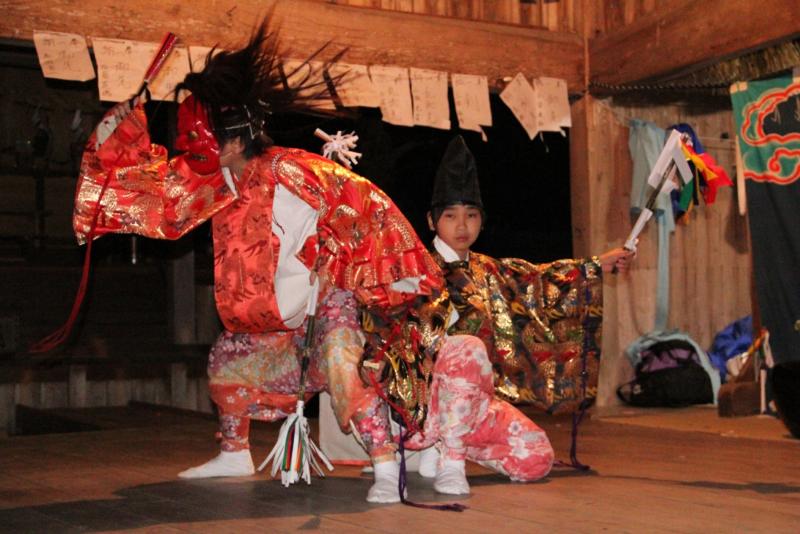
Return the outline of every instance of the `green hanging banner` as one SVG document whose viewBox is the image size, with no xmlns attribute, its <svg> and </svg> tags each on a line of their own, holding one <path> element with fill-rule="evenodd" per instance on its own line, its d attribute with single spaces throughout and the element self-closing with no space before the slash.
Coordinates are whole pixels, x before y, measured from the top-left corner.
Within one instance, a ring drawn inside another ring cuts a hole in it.
<svg viewBox="0 0 800 534">
<path fill-rule="evenodd" d="M 763 325 L 770 331 L 770 342 L 776 362 L 800 360 L 800 79 L 786 76 L 766 80 L 734 84 L 731 95 L 738 142 L 746 185 L 748 212 L 751 234 L 757 296 Z"/>
</svg>

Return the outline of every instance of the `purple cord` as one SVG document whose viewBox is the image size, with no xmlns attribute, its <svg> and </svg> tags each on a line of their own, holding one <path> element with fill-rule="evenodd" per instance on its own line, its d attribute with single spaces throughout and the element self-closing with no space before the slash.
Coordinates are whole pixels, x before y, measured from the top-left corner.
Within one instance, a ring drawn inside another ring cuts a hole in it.
<svg viewBox="0 0 800 534">
<path fill-rule="evenodd" d="M 586 309 L 585 316 L 583 323 L 583 337 L 581 379 L 581 398 L 580 409 L 572 414 L 572 423 L 570 457 L 570 464 L 559 460 L 554 464 L 560 467 L 571 467 L 581 471 L 588 471 L 591 467 L 580 462 L 577 457 L 577 442 L 578 428 L 584 417 L 590 403 L 586 398 L 587 381 L 588 381 L 587 361 L 589 350 L 589 343 L 590 329 L 592 334 L 597 328 L 590 328 L 588 305 L 591 297 L 588 283 L 584 282 L 585 305 Z M 584 280 L 586 277 L 585 266 L 584 268 Z"/>
<path fill-rule="evenodd" d="M 400 429 L 401 434 L 399 442 L 400 464 L 400 471 L 398 481 L 398 489 L 400 498 L 402 504 L 414 507 L 428 509 L 444 511 L 450 511 L 461 512 L 468 508 L 467 506 L 459 503 L 453 503 L 437 505 L 429 504 L 417 503 L 410 501 L 405 497 L 407 485 L 407 474 L 404 443 L 409 436 L 406 432 L 405 428 L 401 426 Z"/>
</svg>

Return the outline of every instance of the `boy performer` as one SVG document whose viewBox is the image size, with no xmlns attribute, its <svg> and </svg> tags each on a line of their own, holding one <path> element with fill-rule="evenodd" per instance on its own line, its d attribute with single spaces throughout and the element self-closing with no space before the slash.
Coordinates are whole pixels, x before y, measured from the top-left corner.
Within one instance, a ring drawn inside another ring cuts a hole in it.
<svg viewBox="0 0 800 534">
<path fill-rule="evenodd" d="M 470 251 L 478 237 L 485 218 L 474 158 L 460 135 L 450 142 L 436 175 L 428 222 L 434 233 L 434 257 L 444 273 L 450 298 L 458 314 L 458 320 L 447 329 L 450 334 L 468 334 L 480 338 L 486 347 L 495 375 L 494 386 L 497 397 L 516 403 L 529 403 L 551 413 L 575 411 L 583 401 L 583 388 L 588 387 L 587 396 L 593 397 L 596 390 L 602 317 L 602 272 L 625 272 L 634 253 L 621 248 L 613 249 L 596 258 L 560 260 L 547 264 L 535 265 L 519 259 L 497 259 Z M 427 450 L 422 452 L 420 473 L 432 477 L 436 470 L 423 469 L 435 452 Z"/>
</svg>

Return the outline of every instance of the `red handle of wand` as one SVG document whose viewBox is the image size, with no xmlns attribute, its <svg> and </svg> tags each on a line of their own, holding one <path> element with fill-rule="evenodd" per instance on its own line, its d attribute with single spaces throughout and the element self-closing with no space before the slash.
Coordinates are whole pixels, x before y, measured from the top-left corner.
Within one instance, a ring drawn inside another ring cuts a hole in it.
<svg viewBox="0 0 800 534">
<path fill-rule="evenodd" d="M 153 58 L 148 68 L 145 73 L 142 83 L 134 98 L 142 95 L 146 90 L 148 86 L 156 77 L 164 65 L 168 57 L 177 44 L 177 36 L 169 31 L 164 37 L 157 52 Z"/>
</svg>

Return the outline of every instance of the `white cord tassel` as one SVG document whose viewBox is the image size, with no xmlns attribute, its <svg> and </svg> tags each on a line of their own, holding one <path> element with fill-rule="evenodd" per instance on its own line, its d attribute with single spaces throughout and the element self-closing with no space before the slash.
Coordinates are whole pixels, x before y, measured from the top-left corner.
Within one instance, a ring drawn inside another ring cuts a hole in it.
<svg viewBox="0 0 800 534">
<path fill-rule="evenodd" d="M 330 135 L 318 128 L 313 133 L 318 137 L 326 141 L 322 148 L 324 157 L 337 160 L 342 164 L 349 169 L 358 164 L 358 160 L 363 154 L 353 151 L 359 138 L 354 132 L 347 134 L 343 134 L 340 130 L 334 135 Z"/>
<path fill-rule="evenodd" d="M 280 470 L 282 484 L 286 487 L 301 480 L 305 480 L 307 484 L 311 484 L 311 468 L 319 476 L 324 478 L 325 474 L 321 467 L 320 462 L 329 470 L 334 469 L 327 457 L 311 439 L 308 422 L 304 415 L 304 404 L 303 400 L 298 400 L 295 413 L 289 416 L 281 427 L 277 443 L 270 453 L 258 468 L 260 472 L 272 461 L 271 476 L 275 477 Z"/>
<path fill-rule="evenodd" d="M 271 477 L 274 477 L 280 469 L 282 484 L 287 487 L 300 480 L 305 480 L 307 484 L 311 484 L 311 468 L 318 476 L 325 478 L 320 462 L 329 470 L 333 471 L 333 466 L 319 447 L 311 440 L 308 422 L 304 415 L 304 399 L 306 371 L 311 348 L 310 343 L 313 336 L 313 328 L 317 305 L 319 286 L 319 279 L 315 277 L 307 308 L 309 320 L 301 372 L 301 385 L 295 413 L 288 416 L 286 420 L 281 427 L 277 443 L 264 461 L 258 466 L 258 471 L 262 471 L 272 459 Z"/>
</svg>

